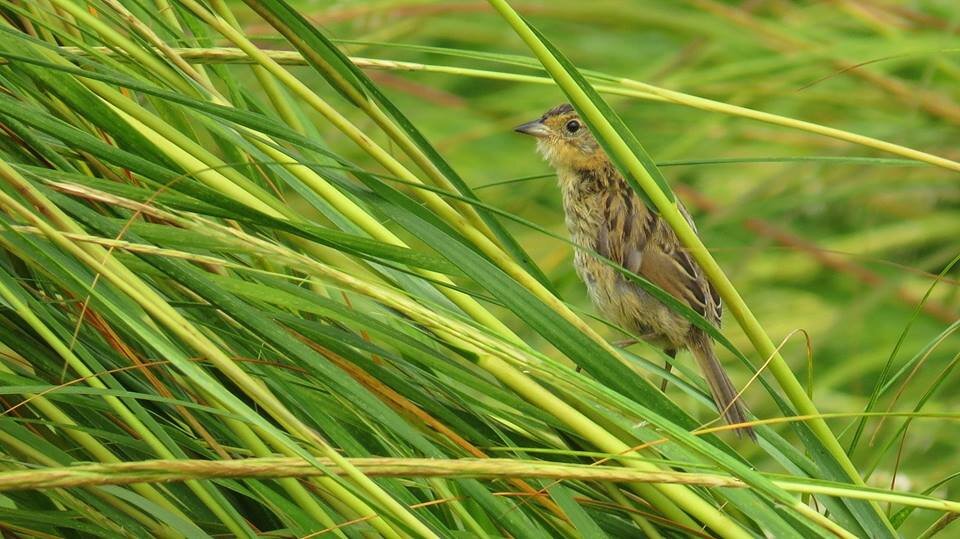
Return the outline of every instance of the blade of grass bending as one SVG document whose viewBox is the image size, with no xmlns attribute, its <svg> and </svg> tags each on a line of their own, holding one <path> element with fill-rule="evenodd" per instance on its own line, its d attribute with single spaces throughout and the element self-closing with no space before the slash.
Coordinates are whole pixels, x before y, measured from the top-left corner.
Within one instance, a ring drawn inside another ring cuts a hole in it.
<svg viewBox="0 0 960 539">
<path fill-rule="evenodd" d="M 375 222 L 360 208 L 356 206 L 339 192 L 331 188 L 325 180 L 311 170 L 300 166 L 291 157 L 289 161 L 295 175 L 325 198 L 334 197 L 333 203 L 341 212 L 348 212 L 355 221 L 375 238 L 395 243 L 402 246 L 402 242 L 379 222 Z M 364 141 L 370 140 L 336 111 L 289 74 L 281 69 L 273 74 L 286 75 L 285 82 L 314 98 L 313 105 L 340 122 L 340 126 L 353 136 Z M 512 334 L 509 329 L 474 301 L 462 295 L 446 289 L 441 290 L 468 313 L 506 335 Z M 222 32 L 227 32 L 229 36 L 251 47 L 248 52 L 255 54 L 256 48 L 244 37 L 193 2 L 189 2 L 196 13 L 205 15 L 210 23 L 217 23 Z M 417 179 L 395 159 L 379 146 L 374 145 L 369 149 L 374 149 L 376 156 L 389 167 L 412 180 Z M 465 224 L 468 229 L 477 235 L 477 240 L 489 247 L 493 246 L 485 236 L 475 229 Z M 265 151 L 276 150 L 260 139 L 258 146 Z M 440 211 L 454 212 L 437 197 L 433 202 L 444 206 Z M 270 157 L 275 160 L 289 157 L 277 150 Z M 298 138 L 304 138 L 298 134 L 293 133 Z"/>
<path fill-rule="evenodd" d="M 653 203 L 684 245 L 702 268 L 761 356 L 772 358 L 768 367 L 793 405 L 801 414 L 818 416 L 816 407 L 749 308 L 683 216 L 675 202 L 675 198 L 647 153 L 619 118 L 569 61 L 541 34 L 520 17 L 505 0 L 489 0 L 490 4 L 503 16 L 541 62 L 560 87 L 568 96 L 606 149 L 610 156 L 635 190 Z M 836 462 L 842 468 L 847 479 L 860 486 L 864 484 L 861 476 L 829 427 L 822 418 L 810 420 L 808 425 Z M 895 533 L 887 517 L 877 505 L 871 504 L 870 511 L 856 510 L 868 531 L 878 537 L 894 537 Z"/>
<path fill-rule="evenodd" d="M 107 387 L 84 363 L 36 314 L 36 305 L 31 308 L 29 299 L 9 282 L 9 276 L 4 272 L 0 272 L 0 294 L 18 313 L 70 366 L 75 372 L 84 377 L 87 383 L 95 388 L 107 391 Z M 231 532 L 242 537 L 255 537 L 254 531 L 248 527 L 234 507 L 214 492 L 210 492 L 210 486 L 191 481 L 190 488 L 196 495 L 217 517 Z M 162 458 L 175 459 L 173 451 L 163 443 L 153 431 L 149 430 L 128 406 L 120 399 L 112 395 L 103 395 L 104 399 L 119 417 L 146 441 L 152 451 Z M 175 506 L 169 504 L 168 509 L 172 510 Z"/>
<path fill-rule="evenodd" d="M 613 391 L 593 379 L 583 380 L 578 388 L 580 393 L 590 397 L 590 402 L 600 402 L 622 413 L 609 416 L 619 428 L 629 432 L 637 432 L 636 417 L 654 425 L 655 443 L 664 437 L 679 445 L 685 452 L 679 456 L 685 461 L 695 456 L 710 461 L 749 484 L 751 489 L 747 496 L 738 496 L 732 493 L 725 495 L 730 503 L 755 522 L 776 537 L 804 536 L 813 533 L 819 536 L 828 536 L 832 534 L 853 538 L 855 534 L 813 510 L 796 497 L 746 463 L 732 455 L 718 452 L 698 434 L 678 428 L 649 408 Z M 662 451 L 677 454 L 670 446 Z"/>
<path fill-rule="evenodd" d="M 258 0 L 243 0 L 282 34 L 298 49 L 309 64 L 325 77 L 332 86 L 373 119 L 417 164 L 432 180 L 437 187 L 460 193 L 469 198 L 475 197 L 470 188 L 449 164 L 433 147 L 416 127 L 380 90 L 377 85 L 313 25 L 285 1 L 265 3 Z M 555 294 L 551 283 L 514 238 L 493 216 L 479 208 L 463 205 L 456 205 L 466 218 L 480 229 L 493 234 L 525 270 Z"/>
<path fill-rule="evenodd" d="M 945 485 L 960 477 L 960 472 L 957 472 L 937 481 L 922 491 L 921 495 L 926 496 L 930 495 L 935 491 L 941 488 Z M 917 508 L 916 506 L 910 506 L 902 509 L 893 515 L 891 519 L 894 525 L 898 528 L 903 525 L 906 520 Z"/>
<path fill-rule="evenodd" d="M 394 412 L 380 401 L 370 395 L 367 390 L 338 369 L 332 367 L 314 352 L 271 321 L 260 318 L 255 311 L 221 289 L 222 279 L 213 284 L 203 277 L 203 272 L 188 264 L 159 257 L 146 256 L 142 258 L 159 269 L 168 276 L 180 282 L 227 313 L 234 319 L 243 323 L 247 330 L 258 334 L 291 357 L 307 363 L 320 370 L 320 375 L 331 384 L 331 389 L 341 394 L 345 400 L 362 403 L 364 409 L 423 453 L 437 458 L 444 456 L 417 431 L 411 428 Z M 74 209 L 82 214 L 81 220 L 94 227 L 102 228 L 105 234 L 112 236 L 118 232 L 120 225 L 78 206 Z M 531 524 L 523 521 L 518 513 L 517 517 L 506 520 L 513 532 L 521 536 L 539 536 Z M 482 504 L 494 503 L 480 491 L 476 491 L 474 496 Z M 132 240 L 137 237 L 129 230 L 126 237 Z"/>
<path fill-rule="evenodd" d="M 574 491 L 570 488 L 564 486 L 558 482 L 554 482 L 547 485 L 545 489 L 552 499 L 554 499 L 564 510 L 569 516 L 572 522 L 580 536 L 599 539 L 607 539 L 608 536 L 601 528 L 591 517 L 589 513 L 574 499 Z"/>
<path fill-rule="evenodd" d="M 927 289 L 921 300 L 916 306 L 910 318 L 902 330 L 880 373 L 863 412 L 870 413 L 879 401 L 881 393 L 896 379 L 896 375 L 888 381 L 888 375 L 893 366 L 894 361 L 911 328 L 919 317 L 922 307 L 933 291 L 936 286 L 945 276 L 960 260 L 960 256 L 956 256 L 949 264 L 944 267 Z M 857 446 L 866 424 L 867 417 L 862 417 L 858 422 L 852 439 L 849 445 L 848 452 L 853 453 Z M 898 375 L 904 371 L 901 369 Z"/>
<path fill-rule="evenodd" d="M 376 373 L 375 379 L 388 383 L 391 387 L 396 385 L 396 380 L 391 378 L 387 369 L 380 369 L 378 365 L 355 351 L 353 347 L 372 351 L 379 358 L 398 363 L 403 362 L 385 350 L 372 350 L 377 348 L 362 338 L 333 333 L 327 328 L 307 323 L 301 318 L 289 315 L 277 317 L 283 322 L 335 354 L 362 368 L 371 369 Z M 530 520 L 511 500 L 493 495 L 475 481 L 458 482 L 457 486 L 470 492 L 470 497 L 492 516 L 498 519 L 500 525 L 517 537 L 540 537 L 545 533 L 537 527 L 538 522 Z M 524 401 L 496 386 L 490 385 L 503 393 L 503 403 L 526 405 Z M 433 450 L 430 454 L 433 458 L 441 458 L 445 456 Z M 450 358 L 443 358 L 441 370 Z M 310 301 L 314 302 L 322 298 L 313 297 Z M 218 286 L 224 279 L 217 279 Z M 338 316 L 344 309 L 339 309 Z M 540 415 L 547 415 L 537 410 Z"/>
<path fill-rule="evenodd" d="M 926 345 L 912 358 L 883 386 L 883 391 L 888 390 L 902 374 L 918 363 L 926 360 L 933 351 L 948 337 L 960 328 L 960 320 L 957 320 Z M 870 478 L 880 464 L 887 451 L 895 444 L 897 439 L 901 436 L 913 421 L 908 418 L 890 434 L 884 442 L 877 443 L 871 439 L 870 446 L 875 448 L 870 459 L 864 467 L 866 477 Z M 944 367 L 914 406 L 913 412 L 919 412 L 937 389 L 944 383 L 948 381 L 948 375 L 956 365 L 957 355 Z M 871 416 L 871 412 L 867 411 L 863 417 L 867 418 Z M 892 408 L 895 403 L 888 406 L 888 410 Z M 882 424 L 877 426 L 878 433 Z M 881 421 L 886 420 L 882 416 Z"/>
<path fill-rule="evenodd" d="M 176 528 L 159 523 L 159 519 L 155 520 L 146 514 L 110 495 L 103 489 L 85 489 L 75 495 L 62 490 L 51 495 L 64 497 L 54 502 L 74 509 L 84 516 L 125 537 L 137 537 L 146 534 L 152 534 L 165 539 L 177 539 L 187 536 L 176 532 Z M 24 467 L 34 464 L 50 467 L 64 466 L 73 461 L 74 458 L 34 432 L 8 417 L 0 420 L 0 442 L 8 455 L 16 455 L 23 460 Z M 194 533 L 203 534 L 198 526 Z M 53 425 L 60 423 L 56 420 L 52 420 Z"/>
<path fill-rule="evenodd" d="M 366 134 L 301 81 L 264 54 L 247 37 L 224 24 L 222 20 L 212 16 L 193 0 L 180 0 L 195 13 L 270 70 L 307 103 L 326 118 L 340 131 L 365 151 L 392 174 L 409 181 L 420 182 L 420 179 L 382 147 L 373 142 Z M 543 301 L 559 312 L 581 331 L 597 341 L 601 346 L 609 348 L 608 344 L 533 277 L 517 264 L 515 260 L 441 198 L 433 193 L 418 191 L 418 195 L 428 207 L 458 228 L 461 236 L 469 238 L 472 243 L 529 289 L 535 291 Z M 506 326 L 479 305 L 447 290 L 445 294 L 472 316 L 514 340 L 518 340 Z M 359 223 L 367 227 L 367 232 L 376 237 L 387 236 L 396 239 L 393 234 L 365 214 L 359 217 Z M 325 180 L 318 177 L 304 180 L 324 189 L 329 187 Z M 330 196 L 343 196 L 338 190 Z"/>
<path fill-rule="evenodd" d="M 75 420 L 47 398 L 39 395 L 23 395 L 31 401 L 31 406 L 37 410 L 40 416 L 48 418 L 51 423 L 91 456 L 104 463 L 119 463 L 120 459 L 92 435 L 78 428 Z M 31 452 L 43 447 L 44 457 L 33 459 L 50 466 L 52 461 L 62 465 L 73 462 L 77 456 L 60 451 L 30 431 L 5 417 L 0 426 L 0 439 L 3 443 L 6 452 L 16 452 L 17 443 L 12 438 L 18 438 L 22 441 L 29 437 L 31 442 L 22 450 Z M 189 518 L 152 486 L 146 485 L 133 485 L 131 488 L 146 498 L 163 507 L 178 519 L 185 521 Z M 156 521 L 134 511 L 131 516 L 153 532 L 165 535 L 169 533 L 162 521 Z M 124 510 L 123 504 L 118 504 L 107 495 L 94 492 L 95 496 L 105 499 L 110 505 L 120 505 L 119 509 Z M 6 286 L 8 277 L 5 271 L 0 276 L 0 287 L 12 290 Z M 193 533 L 203 533 L 198 527 Z M 3 372 L 9 372 L 5 367 Z"/>
<path fill-rule="evenodd" d="M 195 328 L 151 288 L 127 268 L 95 246 L 76 246 L 64 238 L 57 229 L 32 214 L 8 195 L 0 191 L 0 201 L 42 230 L 52 240 L 78 258 L 139 303 L 173 333 L 208 358 L 287 429 L 312 442 L 321 453 L 336 460 L 342 458 L 312 430 L 305 425 L 272 394 L 254 380 L 227 355 Z M 166 353 L 172 358 L 180 358 L 174 363 L 194 381 L 200 383 L 228 408 L 278 440 L 284 440 L 287 448 L 311 462 L 316 462 L 312 454 L 291 440 L 276 427 L 255 412 L 206 373 L 184 358 L 179 352 L 172 350 Z M 424 536 L 434 536 L 432 532 L 368 478 L 354 470 L 351 478 L 379 502 L 383 503 L 397 520 L 414 529 L 419 529 Z M 0 161 L 0 170 L 4 179 L 18 186 L 22 191 L 31 193 L 33 202 L 42 205 L 47 213 L 57 216 L 62 225 L 72 230 L 82 230 L 68 217 L 28 184 L 5 161 Z M 396 531 L 381 517 L 374 517 L 372 524 L 382 526 L 381 532 L 396 536 Z M 352 499 L 359 514 L 376 515 L 360 499 Z M 343 495 L 349 495 L 344 488 Z"/>
</svg>

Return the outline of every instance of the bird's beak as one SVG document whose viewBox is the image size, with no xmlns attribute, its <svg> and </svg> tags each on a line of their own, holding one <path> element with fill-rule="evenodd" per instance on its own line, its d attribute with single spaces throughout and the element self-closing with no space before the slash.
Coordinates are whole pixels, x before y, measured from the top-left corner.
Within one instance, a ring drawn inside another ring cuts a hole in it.
<svg viewBox="0 0 960 539">
<path fill-rule="evenodd" d="M 513 130 L 516 132 L 540 138 L 548 136 L 550 132 L 548 127 L 540 120 L 531 121 L 518 126 Z"/>
</svg>

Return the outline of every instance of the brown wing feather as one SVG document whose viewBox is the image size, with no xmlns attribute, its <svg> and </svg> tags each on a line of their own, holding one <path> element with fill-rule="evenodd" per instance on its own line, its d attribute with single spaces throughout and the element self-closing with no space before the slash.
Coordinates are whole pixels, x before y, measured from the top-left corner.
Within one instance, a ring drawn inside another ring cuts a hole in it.
<svg viewBox="0 0 960 539">
<path fill-rule="evenodd" d="M 612 229 L 605 237 L 608 255 L 613 260 L 655 284 L 689 306 L 712 323 L 720 324 L 719 300 L 700 268 L 687 252 L 678 247 L 678 242 L 671 228 L 655 214 L 644 207 L 642 202 L 634 199 L 632 212 L 622 212 L 630 215 L 632 224 L 628 227 L 619 226 L 616 217 L 608 222 Z M 623 238 L 619 243 L 608 240 L 616 237 Z M 613 232 L 618 229 L 625 233 L 618 235 Z"/>
<path fill-rule="evenodd" d="M 686 251 L 682 251 L 682 255 L 688 259 L 691 265 L 694 265 L 697 278 L 705 287 L 707 298 L 705 309 L 706 313 L 700 313 L 716 326 L 720 327 L 722 316 L 722 304 L 718 293 L 714 287 L 709 281 L 701 268 L 697 265 Z M 697 228 L 691 216 L 682 203 L 679 203 L 678 206 L 681 213 L 694 231 L 697 232 Z M 678 240 L 673 243 L 679 245 Z"/>
<path fill-rule="evenodd" d="M 604 219 L 606 230 L 601 229 L 598 246 L 602 245 L 606 251 L 606 256 L 632 272 L 639 274 L 647 241 L 651 236 L 651 228 L 650 213 L 636 197 L 628 190 L 613 189 L 606 193 L 604 203 Z"/>
<path fill-rule="evenodd" d="M 617 188 L 608 190 L 603 196 L 604 219 L 606 226 L 600 229 L 596 244 L 598 253 L 620 264 L 626 269 L 643 277 L 686 304 L 715 325 L 719 326 L 721 315 L 721 306 L 718 295 L 706 278 L 702 270 L 687 252 L 682 249 L 672 229 L 645 205 L 626 185 L 622 184 Z M 680 210 L 695 231 L 695 224 L 681 204 Z"/>
<path fill-rule="evenodd" d="M 706 283 L 699 268 L 688 254 L 677 247 L 675 237 L 668 225 L 660 220 L 653 241 L 649 242 L 644 257 L 644 262 L 641 273 L 650 280 L 686 304 L 701 315 L 710 320 L 713 316 L 712 303 Z"/>
</svg>

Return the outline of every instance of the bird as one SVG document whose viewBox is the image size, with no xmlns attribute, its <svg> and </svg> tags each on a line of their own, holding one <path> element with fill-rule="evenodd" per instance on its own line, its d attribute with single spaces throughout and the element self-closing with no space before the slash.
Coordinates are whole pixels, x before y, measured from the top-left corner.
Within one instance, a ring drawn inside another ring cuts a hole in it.
<svg viewBox="0 0 960 539">
<path fill-rule="evenodd" d="M 708 333 L 656 298 L 598 255 L 651 282 L 704 317 L 713 326 L 720 328 L 722 310 L 721 299 L 700 266 L 682 246 L 672 228 L 632 190 L 573 107 L 565 103 L 549 110 L 537 119 L 516 127 L 515 132 L 536 137 L 538 152 L 556 172 L 561 192 L 566 226 L 575 248 L 574 263 L 577 274 L 584 283 L 595 308 L 609 320 L 632 332 L 673 358 L 679 350 L 690 350 L 708 384 L 716 407 L 730 425 L 747 422 L 747 410 L 714 351 L 712 339 Z M 681 203 L 680 211 L 695 232 L 695 224 Z M 755 439 L 754 431 L 745 425 L 737 431 Z"/>
</svg>

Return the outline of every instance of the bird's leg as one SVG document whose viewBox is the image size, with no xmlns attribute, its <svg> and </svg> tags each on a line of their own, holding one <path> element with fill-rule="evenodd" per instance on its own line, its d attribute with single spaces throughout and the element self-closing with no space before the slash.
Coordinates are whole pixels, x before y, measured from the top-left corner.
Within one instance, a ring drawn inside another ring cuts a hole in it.
<svg viewBox="0 0 960 539">
<path fill-rule="evenodd" d="M 668 349 L 664 351 L 671 359 L 675 358 L 677 351 L 676 349 Z M 666 361 L 664 367 L 668 375 L 672 370 L 673 365 L 671 361 Z M 665 393 L 668 383 L 668 379 L 664 378 L 661 383 L 661 391 Z"/>
</svg>

